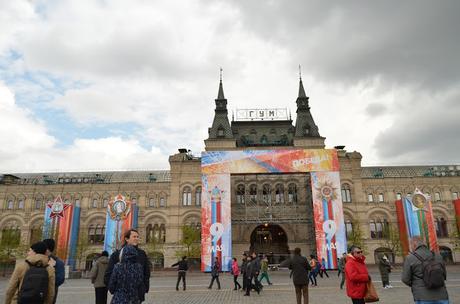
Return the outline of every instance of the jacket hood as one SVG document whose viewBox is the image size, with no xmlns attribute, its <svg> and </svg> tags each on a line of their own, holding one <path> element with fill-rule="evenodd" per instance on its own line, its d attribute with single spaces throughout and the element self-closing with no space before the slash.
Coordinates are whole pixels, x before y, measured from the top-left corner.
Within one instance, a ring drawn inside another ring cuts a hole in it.
<svg viewBox="0 0 460 304">
<path fill-rule="evenodd" d="M 35 255 L 28 256 L 26 259 L 29 263 L 35 266 L 47 266 L 49 261 L 49 260 L 48 256 L 41 254 L 33 254 Z"/>
<path fill-rule="evenodd" d="M 366 257 L 364 255 L 361 257 L 355 257 L 351 254 L 348 254 L 347 257 L 347 261 L 349 260 L 353 260 L 359 263 L 360 263 L 364 264 Z"/>
<path fill-rule="evenodd" d="M 98 262 L 104 264 L 108 264 L 109 260 L 109 258 L 105 256 L 102 256 L 98 258 L 97 261 Z"/>
<path fill-rule="evenodd" d="M 135 261 L 137 258 L 138 254 L 137 250 L 134 246 L 128 245 L 124 247 L 123 246 L 122 259 L 122 263 L 126 261 Z"/>
</svg>

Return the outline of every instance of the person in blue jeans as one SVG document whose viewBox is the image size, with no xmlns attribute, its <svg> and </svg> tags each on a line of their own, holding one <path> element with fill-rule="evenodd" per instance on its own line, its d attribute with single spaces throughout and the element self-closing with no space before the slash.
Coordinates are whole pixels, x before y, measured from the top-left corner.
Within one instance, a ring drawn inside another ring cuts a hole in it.
<svg viewBox="0 0 460 304">
<path fill-rule="evenodd" d="M 420 237 L 417 236 L 412 238 L 411 237 L 410 246 L 414 250 L 405 258 L 402 275 L 402 282 L 408 286 L 410 286 L 415 304 L 450 304 L 449 299 L 445 284 L 437 288 L 429 288 L 425 285 L 424 276 L 424 268 L 422 264 L 434 258 L 434 261 L 443 265 L 444 263 L 441 256 L 437 253 L 432 253 Z M 444 271 L 444 280 L 447 274 Z"/>
</svg>

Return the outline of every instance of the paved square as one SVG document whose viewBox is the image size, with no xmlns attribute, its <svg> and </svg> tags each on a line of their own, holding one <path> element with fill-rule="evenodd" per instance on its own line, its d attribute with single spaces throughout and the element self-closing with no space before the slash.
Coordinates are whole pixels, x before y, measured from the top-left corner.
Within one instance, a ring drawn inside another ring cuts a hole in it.
<svg viewBox="0 0 460 304">
<path fill-rule="evenodd" d="M 176 276 L 174 272 L 160 272 L 152 274 L 151 285 L 151 290 L 148 295 L 145 303 L 159 303 L 172 304 L 182 303 L 186 304 L 229 303 L 286 304 L 295 302 L 295 294 L 288 272 L 284 271 L 270 272 L 274 285 L 265 287 L 261 294 L 251 293 L 251 297 L 244 297 L 242 292 L 233 290 L 233 278 L 228 274 L 221 274 L 222 289 L 218 291 L 215 283 L 213 291 L 207 289 L 210 279 L 210 275 L 194 272 L 187 274 L 187 291 L 175 291 Z M 330 272 L 330 278 L 318 278 L 318 287 L 309 288 L 310 298 L 310 303 L 332 304 L 352 303 L 346 296 L 345 290 L 340 290 L 337 272 Z M 393 289 L 382 289 L 380 277 L 376 268 L 370 268 L 371 275 L 377 287 L 381 299 L 379 303 L 400 304 L 406 304 L 413 303 L 409 288 L 400 282 L 400 269 L 395 270 L 390 277 Z M 69 304 L 94 303 L 94 290 L 89 280 L 85 279 L 69 280 L 61 287 L 59 292 L 58 303 Z M 460 303 L 460 266 L 449 266 L 448 271 L 448 280 L 447 285 L 451 303 Z M 0 301 L 4 302 L 4 292 L 8 280 L 0 280 L 0 287 L 1 294 Z"/>
</svg>

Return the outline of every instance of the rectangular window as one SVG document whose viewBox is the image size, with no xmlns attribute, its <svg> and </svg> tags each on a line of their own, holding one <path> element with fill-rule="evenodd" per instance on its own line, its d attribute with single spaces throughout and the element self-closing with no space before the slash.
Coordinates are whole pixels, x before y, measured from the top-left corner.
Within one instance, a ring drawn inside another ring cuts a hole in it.
<svg viewBox="0 0 460 304">
<path fill-rule="evenodd" d="M 350 203 L 351 201 L 351 194 L 350 189 L 342 189 L 342 202 Z"/>
<path fill-rule="evenodd" d="M 373 195 L 374 194 L 368 194 L 368 202 L 370 203 L 374 202 Z"/>
<path fill-rule="evenodd" d="M 155 202 L 154 198 L 150 198 L 149 201 L 149 207 L 155 207 Z"/>
<path fill-rule="evenodd" d="M 92 206 L 92 208 L 97 208 L 98 206 L 98 200 L 97 199 L 93 199 Z"/>
<path fill-rule="evenodd" d="M 165 198 L 161 197 L 160 200 L 160 207 L 165 207 L 166 202 Z"/>
<path fill-rule="evenodd" d="M 40 200 L 36 200 L 35 203 L 35 209 L 39 210 L 40 208 L 41 210 L 41 201 Z"/>
<path fill-rule="evenodd" d="M 7 204 L 7 209 L 12 210 L 14 208 L 14 204 L 13 200 L 9 200 Z"/>
<path fill-rule="evenodd" d="M 24 209 L 24 200 L 20 199 L 22 200 L 19 200 L 18 204 L 18 208 L 20 209 Z"/>
<path fill-rule="evenodd" d="M 396 195 L 396 199 L 399 200 L 403 199 L 402 198 L 402 197 L 401 193 L 397 193 Z"/>
<path fill-rule="evenodd" d="M 103 207 L 106 208 L 108 204 L 108 200 L 109 201 L 106 197 L 103 201 Z"/>
<path fill-rule="evenodd" d="M 201 190 L 199 189 L 200 190 L 196 190 L 195 195 L 195 202 L 196 206 L 201 206 Z"/>
<path fill-rule="evenodd" d="M 458 198 L 458 192 L 452 192 L 452 198 L 453 200 L 457 200 Z"/>
<path fill-rule="evenodd" d="M 379 193 L 378 198 L 379 198 L 379 202 L 384 202 L 384 197 L 383 193 Z"/>
</svg>

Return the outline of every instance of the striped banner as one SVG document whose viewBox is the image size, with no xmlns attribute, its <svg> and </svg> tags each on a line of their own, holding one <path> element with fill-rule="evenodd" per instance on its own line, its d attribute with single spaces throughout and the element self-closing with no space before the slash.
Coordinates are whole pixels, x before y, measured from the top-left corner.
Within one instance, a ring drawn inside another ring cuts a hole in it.
<svg viewBox="0 0 460 304">
<path fill-rule="evenodd" d="M 404 213 L 404 209 L 402 200 L 395 201 L 397 219 L 401 244 L 401 247 L 403 255 L 406 256 L 409 252 L 409 240 L 407 232 L 407 228 Z"/>
<path fill-rule="evenodd" d="M 457 228 L 460 232 L 460 199 L 455 199 L 457 200 L 453 200 L 454 207 L 455 211 L 455 215 L 456 219 Z"/>
<path fill-rule="evenodd" d="M 108 251 L 110 254 L 121 247 L 123 243 L 123 234 L 130 229 L 138 227 L 138 206 L 129 199 L 125 199 L 124 195 L 118 194 L 114 199 L 110 201 L 107 207 L 106 226 L 104 244 L 104 250 Z"/>
</svg>

